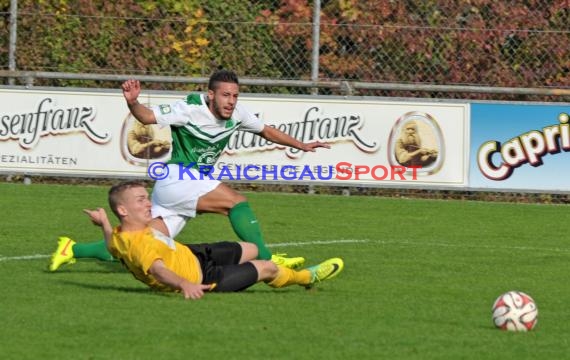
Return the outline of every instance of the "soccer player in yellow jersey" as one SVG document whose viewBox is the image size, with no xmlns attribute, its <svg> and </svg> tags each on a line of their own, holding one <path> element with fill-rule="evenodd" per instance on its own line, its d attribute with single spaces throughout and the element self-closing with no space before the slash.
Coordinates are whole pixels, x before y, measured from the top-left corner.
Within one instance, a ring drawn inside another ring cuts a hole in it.
<svg viewBox="0 0 570 360">
<path fill-rule="evenodd" d="M 105 240 L 109 252 L 123 263 L 136 278 L 153 288 L 165 291 L 179 291 L 188 299 L 200 299 L 206 291 L 230 292 L 243 290 L 261 280 L 274 288 L 279 288 L 295 284 L 309 287 L 317 282 L 332 278 L 343 270 L 343 261 L 339 258 L 332 258 L 318 265 L 301 270 L 294 270 L 274 263 L 268 260 L 255 260 L 258 252 L 256 244 L 244 242 L 222 242 L 202 244 L 182 244 L 148 226 L 152 222 L 151 205 L 147 191 L 142 183 L 135 181 L 128 181 L 113 186 L 109 192 L 109 205 L 120 221 L 120 225 L 113 229 L 104 209 L 84 210 L 95 224 L 102 227 Z"/>
</svg>

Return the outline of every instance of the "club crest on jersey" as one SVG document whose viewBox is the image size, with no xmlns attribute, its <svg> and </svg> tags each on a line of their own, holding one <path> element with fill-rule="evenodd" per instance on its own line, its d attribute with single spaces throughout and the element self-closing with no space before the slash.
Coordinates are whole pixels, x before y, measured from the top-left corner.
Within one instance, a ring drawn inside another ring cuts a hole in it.
<svg viewBox="0 0 570 360">
<path fill-rule="evenodd" d="M 164 105 L 159 105 L 159 109 L 161 113 L 162 114 L 166 114 L 171 113 L 171 109 L 170 105 L 166 104 L 162 104 Z"/>
<path fill-rule="evenodd" d="M 218 157 L 220 153 L 220 151 L 207 151 L 200 155 L 197 160 L 197 164 L 200 166 L 209 166 L 214 164 Z"/>
</svg>

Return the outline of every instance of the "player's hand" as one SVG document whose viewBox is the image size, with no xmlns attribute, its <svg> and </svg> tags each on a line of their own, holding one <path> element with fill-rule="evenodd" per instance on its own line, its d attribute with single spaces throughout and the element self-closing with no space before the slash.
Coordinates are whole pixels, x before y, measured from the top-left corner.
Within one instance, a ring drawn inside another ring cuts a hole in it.
<svg viewBox="0 0 570 360">
<path fill-rule="evenodd" d="M 182 293 L 183 294 L 185 299 L 192 299 L 194 300 L 202 298 L 203 295 L 205 290 L 210 290 L 210 289 L 212 285 L 196 284 L 194 284 L 188 281 L 184 281 L 180 286 Z"/>
<path fill-rule="evenodd" d="M 93 223 L 94 224 L 98 226 L 102 226 L 107 223 L 109 222 L 107 215 L 104 209 L 103 208 L 99 208 L 95 210 L 85 209 L 83 210 L 89 217 Z"/>
<path fill-rule="evenodd" d="M 325 148 L 330 149 L 330 145 L 329 144 L 317 141 L 309 143 L 304 143 L 302 148 L 300 149 L 303 150 L 305 152 L 315 152 L 315 149 L 318 148 Z"/>
<path fill-rule="evenodd" d="M 123 93 L 123 95 L 128 104 L 132 104 L 137 102 L 137 99 L 140 94 L 141 89 L 139 80 L 130 79 L 126 81 L 121 85 L 121 86 Z"/>
</svg>

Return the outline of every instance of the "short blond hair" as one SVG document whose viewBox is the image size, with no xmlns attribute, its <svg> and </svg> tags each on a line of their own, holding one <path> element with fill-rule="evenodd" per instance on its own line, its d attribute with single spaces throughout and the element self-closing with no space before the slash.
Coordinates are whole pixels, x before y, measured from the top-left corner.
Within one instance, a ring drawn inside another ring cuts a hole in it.
<svg viewBox="0 0 570 360">
<path fill-rule="evenodd" d="M 145 184 L 137 180 L 133 180 L 129 181 L 125 181 L 112 186 L 108 193 L 108 199 L 109 205 L 114 214 L 120 219 L 120 215 L 118 213 L 117 209 L 122 199 L 122 196 L 124 192 L 132 188 L 136 188 L 140 187 L 145 188 Z"/>
</svg>

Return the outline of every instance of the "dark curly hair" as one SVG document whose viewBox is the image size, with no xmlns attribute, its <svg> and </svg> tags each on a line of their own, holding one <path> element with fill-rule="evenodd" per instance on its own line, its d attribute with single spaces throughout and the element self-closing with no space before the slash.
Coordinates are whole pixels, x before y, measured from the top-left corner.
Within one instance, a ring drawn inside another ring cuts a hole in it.
<svg viewBox="0 0 570 360">
<path fill-rule="evenodd" d="M 227 70 L 221 70 L 217 71 L 211 75 L 209 80 L 208 87 L 209 90 L 216 90 L 218 84 L 222 82 L 227 83 L 234 83 L 239 85 L 238 77 L 235 72 Z"/>
</svg>

